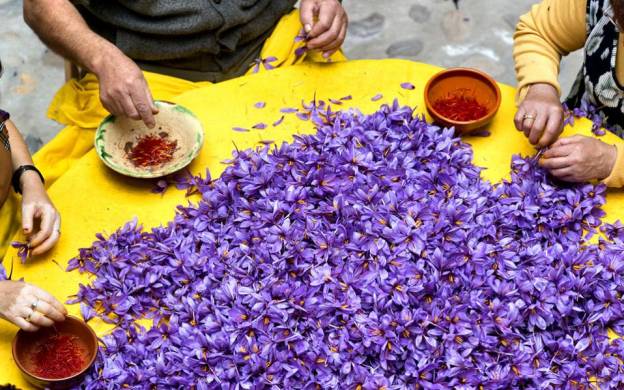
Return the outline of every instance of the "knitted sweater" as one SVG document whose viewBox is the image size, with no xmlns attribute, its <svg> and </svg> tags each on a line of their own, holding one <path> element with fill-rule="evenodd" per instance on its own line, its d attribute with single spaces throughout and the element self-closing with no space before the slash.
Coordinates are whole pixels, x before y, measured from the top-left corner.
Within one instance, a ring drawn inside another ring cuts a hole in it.
<svg viewBox="0 0 624 390">
<path fill-rule="evenodd" d="M 113 43 L 132 59 L 140 61 L 173 61 L 202 58 L 200 62 L 215 62 L 214 66 L 203 66 L 206 70 L 217 71 L 233 67 L 249 56 L 249 52 L 258 49 L 280 19 L 293 9 L 296 0 L 74 0 L 79 9 L 92 29 Z"/>
</svg>

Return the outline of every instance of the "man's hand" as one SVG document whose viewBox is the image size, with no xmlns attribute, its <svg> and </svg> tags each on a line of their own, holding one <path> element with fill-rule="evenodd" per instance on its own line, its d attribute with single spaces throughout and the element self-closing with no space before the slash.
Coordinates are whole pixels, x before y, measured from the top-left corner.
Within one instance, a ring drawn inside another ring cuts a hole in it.
<svg viewBox="0 0 624 390">
<path fill-rule="evenodd" d="M 158 113 L 148 86 L 141 70 L 133 61 L 116 48 L 112 48 L 92 69 L 98 78 L 100 87 L 100 98 L 103 105 L 111 114 L 125 116 L 137 120 L 142 120 L 150 129 L 155 126 L 154 115 Z"/>
<path fill-rule="evenodd" d="M 617 148 L 613 145 L 607 144 L 597 139 L 590 137 L 577 135 L 567 138 L 563 138 L 554 143 L 550 149 L 545 152 L 540 160 L 540 166 L 549 170 L 551 174 L 561 180 L 568 182 L 586 182 L 597 179 L 600 180 L 607 178 L 611 173 L 615 165 L 617 157 Z"/>
<path fill-rule="evenodd" d="M 542 148 L 549 146 L 556 141 L 563 130 L 564 113 L 557 90 L 549 84 L 532 84 L 525 98 L 520 105 L 514 120 L 516 128 L 520 131 L 523 131 L 525 135 L 533 145 Z"/>
<path fill-rule="evenodd" d="M 332 55 L 340 48 L 344 41 L 346 36 L 348 23 L 348 17 L 344 9 L 338 0 L 301 0 L 300 10 L 301 21 L 309 38 L 307 45 L 309 49 L 322 51 L 325 58 L 329 58 Z"/>
</svg>

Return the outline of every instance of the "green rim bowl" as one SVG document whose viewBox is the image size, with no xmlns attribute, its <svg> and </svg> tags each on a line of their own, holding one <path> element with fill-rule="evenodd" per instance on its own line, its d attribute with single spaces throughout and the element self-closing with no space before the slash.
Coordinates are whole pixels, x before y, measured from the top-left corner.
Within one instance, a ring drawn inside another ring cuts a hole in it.
<svg viewBox="0 0 624 390">
<path fill-rule="evenodd" d="M 104 119 L 96 131 L 95 138 L 95 147 L 98 155 L 106 166 L 123 175 L 136 178 L 156 178 L 168 175 L 186 167 L 199 155 L 204 142 L 204 131 L 200 121 L 190 110 L 180 105 L 163 101 L 156 101 L 155 103 L 160 112 L 155 116 L 156 126 L 152 129 L 147 128 L 143 122 L 123 117 L 116 117 L 111 115 Z M 171 161 L 157 166 L 143 168 L 135 166 L 128 157 L 128 152 L 139 138 L 148 134 L 162 136 L 166 134 L 167 138 L 176 140 L 178 147 Z"/>
</svg>

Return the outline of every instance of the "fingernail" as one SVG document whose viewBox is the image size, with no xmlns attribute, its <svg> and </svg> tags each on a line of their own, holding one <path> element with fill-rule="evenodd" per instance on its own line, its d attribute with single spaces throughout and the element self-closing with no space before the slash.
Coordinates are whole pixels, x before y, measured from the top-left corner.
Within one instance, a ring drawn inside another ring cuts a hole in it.
<svg viewBox="0 0 624 390">
<path fill-rule="evenodd" d="M 312 29 L 311 25 L 310 24 L 306 24 L 304 27 L 304 29 L 306 33 L 310 33 Z"/>
<path fill-rule="evenodd" d="M 324 52 L 326 53 L 323 53 L 323 57 L 327 59 L 328 58 L 332 55 L 328 52 Z"/>
</svg>

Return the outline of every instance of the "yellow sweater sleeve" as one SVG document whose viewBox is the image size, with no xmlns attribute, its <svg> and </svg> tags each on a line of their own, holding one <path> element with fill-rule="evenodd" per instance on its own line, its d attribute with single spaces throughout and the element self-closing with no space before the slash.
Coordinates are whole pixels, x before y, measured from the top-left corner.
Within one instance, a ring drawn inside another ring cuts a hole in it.
<svg viewBox="0 0 624 390">
<path fill-rule="evenodd" d="M 561 93 L 558 77 L 561 57 L 584 47 L 587 34 L 586 27 L 586 12 L 587 0 L 543 0 L 542 2 L 533 6 L 531 11 L 521 17 L 515 32 L 513 53 L 518 83 L 518 101 L 523 100 L 529 85 L 537 83 L 547 83 L 552 85 Z"/>
<path fill-rule="evenodd" d="M 617 158 L 610 176 L 601 181 L 609 187 L 620 188 L 624 187 L 624 142 L 619 142 L 614 145 L 617 149 Z"/>
</svg>

